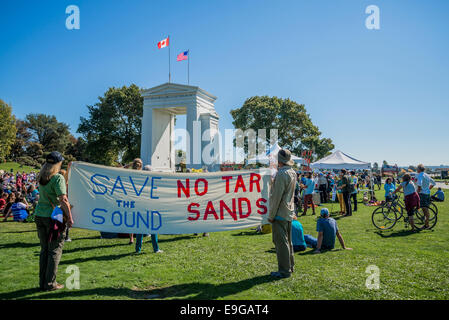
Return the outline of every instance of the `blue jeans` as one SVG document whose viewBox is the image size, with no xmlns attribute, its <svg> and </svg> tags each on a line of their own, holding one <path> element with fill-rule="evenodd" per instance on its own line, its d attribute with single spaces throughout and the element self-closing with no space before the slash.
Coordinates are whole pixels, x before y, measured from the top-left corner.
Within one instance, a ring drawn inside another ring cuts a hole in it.
<svg viewBox="0 0 449 320">
<path fill-rule="evenodd" d="M 313 237 L 310 235 L 304 235 L 304 237 L 307 247 L 314 248 L 318 247 L 317 246 L 317 239 Z"/>
<path fill-rule="evenodd" d="M 136 242 L 135 249 L 136 247 L 136 252 L 141 252 L 143 239 L 144 234 L 136 234 Z M 151 240 L 154 252 L 156 252 L 159 250 L 158 243 L 158 238 L 157 234 L 151 234 Z"/>
</svg>

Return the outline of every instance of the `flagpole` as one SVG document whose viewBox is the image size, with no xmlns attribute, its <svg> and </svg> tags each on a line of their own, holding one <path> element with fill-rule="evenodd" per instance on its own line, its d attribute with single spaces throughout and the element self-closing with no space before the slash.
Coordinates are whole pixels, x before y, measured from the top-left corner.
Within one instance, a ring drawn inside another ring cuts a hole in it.
<svg viewBox="0 0 449 320">
<path fill-rule="evenodd" d="M 190 49 L 188 49 L 188 60 L 187 58 L 188 62 L 188 86 L 189 84 L 189 69 L 190 55 Z"/>
<path fill-rule="evenodd" d="M 171 80 L 171 73 L 170 58 L 170 35 L 168 35 L 168 43 L 169 41 L 168 45 L 169 49 L 168 52 L 169 68 L 169 81 L 168 81 L 170 84 Z"/>
</svg>

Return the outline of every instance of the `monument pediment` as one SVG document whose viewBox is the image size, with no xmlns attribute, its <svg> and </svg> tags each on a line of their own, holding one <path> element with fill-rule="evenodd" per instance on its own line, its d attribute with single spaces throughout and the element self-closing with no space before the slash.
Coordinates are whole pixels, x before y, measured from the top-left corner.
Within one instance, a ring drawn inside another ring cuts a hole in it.
<svg viewBox="0 0 449 320">
<path fill-rule="evenodd" d="M 191 95 L 195 95 L 199 96 L 208 101 L 213 102 L 218 98 L 215 96 L 196 86 L 185 85 L 181 84 L 170 83 L 166 83 L 152 88 L 142 90 L 142 97 L 150 99 L 157 99 L 163 97 L 171 97 Z"/>
</svg>

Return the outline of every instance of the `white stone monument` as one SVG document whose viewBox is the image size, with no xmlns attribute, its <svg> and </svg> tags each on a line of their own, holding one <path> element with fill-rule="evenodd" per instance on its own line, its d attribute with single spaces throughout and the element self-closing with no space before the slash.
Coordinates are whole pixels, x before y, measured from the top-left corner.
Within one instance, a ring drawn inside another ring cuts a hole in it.
<svg viewBox="0 0 449 320">
<path fill-rule="evenodd" d="M 218 163 L 205 163 L 201 154 L 205 146 L 211 143 L 212 139 L 218 134 L 218 122 L 219 118 L 214 107 L 215 96 L 198 87 L 171 83 L 167 83 L 141 91 L 144 99 L 141 141 L 141 157 L 144 165 L 150 164 L 156 171 L 175 171 L 175 157 L 174 142 L 172 138 L 174 131 L 174 116 L 186 114 L 186 128 L 188 135 L 186 155 L 187 167 L 196 169 L 206 167 L 211 171 L 217 170 Z M 199 123 L 202 128 L 199 130 Z"/>
</svg>

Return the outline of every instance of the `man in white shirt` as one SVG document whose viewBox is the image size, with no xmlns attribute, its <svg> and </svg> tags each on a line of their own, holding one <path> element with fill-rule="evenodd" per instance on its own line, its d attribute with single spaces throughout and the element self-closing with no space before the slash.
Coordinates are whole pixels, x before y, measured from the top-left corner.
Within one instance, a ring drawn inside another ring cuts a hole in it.
<svg viewBox="0 0 449 320">
<path fill-rule="evenodd" d="M 424 172 L 425 168 L 423 164 L 419 164 L 417 168 L 418 175 L 417 178 L 418 193 L 420 198 L 420 207 L 422 208 L 425 215 L 425 228 L 429 228 L 429 210 L 428 210 L 431 200 L 430 193 L 431 195 L 431 189 L 435 186 L 435 182 L 429 175 Z"/>
</svg>

